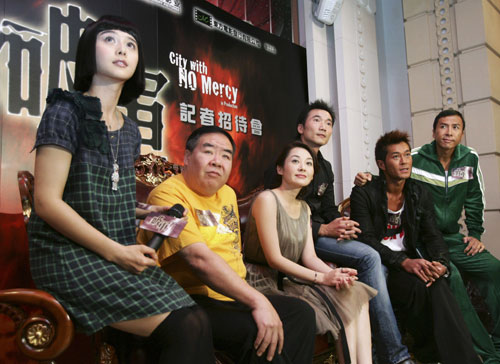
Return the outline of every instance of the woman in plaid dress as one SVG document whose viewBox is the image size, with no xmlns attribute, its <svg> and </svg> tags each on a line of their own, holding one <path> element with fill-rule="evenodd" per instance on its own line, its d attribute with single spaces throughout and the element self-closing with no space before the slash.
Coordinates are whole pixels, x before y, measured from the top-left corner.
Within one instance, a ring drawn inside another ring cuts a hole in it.
<svg viewBox="0 0 500 364">
<path fill-rule="evenodd" d="M 153 249 L 135 243 L 135 183 L 134 162 L 140 152 L 141 137 L 137 125 L 117 110 L 117 104 L 123 105 L 137 98 L 145 88 L 144 62 L 139 34 L 133 25 L 123 18 L 112 16 L 105 16 L 87 26 L 79 41 L 76 60 L 74 92 L 52 90 L 47 99 L 47 106 L 37 132 L 35 171 L 35 211 L 29 223 L 30 259 L 32 275 L 38 287 L 52 293 L 71 315 L 79 330 L 90 334 L 108 325 L 117 329 L 146 337 L 158 348 L 159 363 L 214 363 L 210 323 L 205 314 L 170 276 L 164 273 L 156 264 L 157 256 Z"/>
</svg>

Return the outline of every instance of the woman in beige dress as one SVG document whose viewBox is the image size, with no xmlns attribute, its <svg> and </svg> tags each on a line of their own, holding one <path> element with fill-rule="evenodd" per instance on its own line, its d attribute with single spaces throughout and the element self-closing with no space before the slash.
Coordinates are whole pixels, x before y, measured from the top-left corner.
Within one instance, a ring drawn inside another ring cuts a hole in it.
<svg viewBox="0 0 500 364">
<path fill-rule="evenodd" d="M 282 177 L 281 186 L 272 190 L 267 190 L 258 195 L 253 204 L 244 240 L 244 253 L 248 271 L 247 279 L 251 285 L 263 292 L 287 294 L 304 299 L 313 307 L 316 313 L 317 334 L 331 333 L 336 342 L 337 352 L 341 363 L 372 364 L 371 337 L 368 304 L 369 299 L 377 294 L 375 289 L 357 281 L 357 271 L 350 268 L 332 268 L 317 257 L 314 248 L 310 220 L 310 210 L 306 202 L 300 199 L 301 192 L 312 180 L 316 163 L 314 155 L 308 146 L 300 142 L 295 141 L 286 146 L 277 161 L 277 173 Z M 343 323 L 348 349 L 343 351 L 339 338 Z"/>
</svg>

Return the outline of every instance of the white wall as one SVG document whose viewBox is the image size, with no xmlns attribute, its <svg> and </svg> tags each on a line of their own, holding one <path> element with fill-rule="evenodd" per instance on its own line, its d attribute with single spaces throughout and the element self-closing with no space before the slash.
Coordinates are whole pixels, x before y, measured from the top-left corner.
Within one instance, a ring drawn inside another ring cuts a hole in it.
<svg viewBox="0 0 500 364">
<path fill-rule="evenodd" d="M 335 181 L 335 191 L 337 203 L 350 194 L 354 177 L 357 172 L 367 170 L 375 172 L 376 168 L 373 155 L 375 142 L 382 133 L 382 118 L 377 45 L 374 14 L 368 11 L 355 0 L 345 0 L 341 10 L 333 26 L 327 26 L 316 21 L 312 14 L 312 1 L 299 1 L 299 24 L 301 44 L 307 51 L 309 91 L 310 100 L 321 98 L 333 104 L 337 118 L 331 143 L 322 149 L 322 154 L 334 165 Z M 373 10 L 375 1 L 368 1 Z"/>
</svg>

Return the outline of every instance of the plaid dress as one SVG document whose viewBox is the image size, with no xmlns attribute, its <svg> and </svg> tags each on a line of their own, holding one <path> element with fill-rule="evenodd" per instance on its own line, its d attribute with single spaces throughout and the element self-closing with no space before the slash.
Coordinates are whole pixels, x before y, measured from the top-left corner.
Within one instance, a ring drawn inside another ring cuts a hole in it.
<svg viewBox="0 0 500 364">
<path fill-rule="evenodd" d="M 43 116 L 37 132 L 35 148 L 42 145 L 57 145 L 72 153 L 72 161 L 62 199 L 88 222 L 108 237 L 124 245 L 135 244 L 135 182 L 134 161 L 139 154 L 141 138 L 137 125 L 125 116 L 118 143 L 118 131 L 108 132 L 104 122 L 100 121 L 102 114 L 99 99 L 56 89 L 47 98 L 47 108 Z M 111 323 L 140 318 L 171 311 L 195 304 L 175 281 L 158 267 L 150 267 L 138 275 L 130 273 L 82 246 L 73 242 L 53 229 L 36 215 L 36 206 L 28 226 L 31 273 L 37 286 L 55 296 L 73 318 L 79 330 L 90 334 Z M 111 189 L 112 151 L 118 157 L 120 179 L 117 192 Z"/>
</svg>

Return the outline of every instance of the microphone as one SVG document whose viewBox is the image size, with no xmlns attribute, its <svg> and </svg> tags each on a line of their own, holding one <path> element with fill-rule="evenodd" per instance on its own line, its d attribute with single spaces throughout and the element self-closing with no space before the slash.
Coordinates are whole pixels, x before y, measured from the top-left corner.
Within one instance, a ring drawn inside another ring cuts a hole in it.
<svg viewBox="0 0 500 364">
<path fill-rule="evenodd" d="M 169 210 L 167 210 L 165 214 L 168 216 L 172 216 L 178 218 L 182 218 L 184 213 L 185 209 L 182 205 L 177 203 L 178 204 L 174 204 Z"/>
<path fill-rule="evenodd" d="M 146 245 L 152 248 L 156 251 L 160 248 L 163 242 L 165 237 L 168 236 L 161 233 L 156 229 L 153 231 L 155 231 L 154 235 L 151 239 Z M 182 218 L 185 209 L 184 208 L 181 204 L 174 204 L 169 210 L 164 213 L 164 215 L 171 216 L 177 218 Z M 183 225 L 182 228 L 184 227 Z"/>
</svg>

